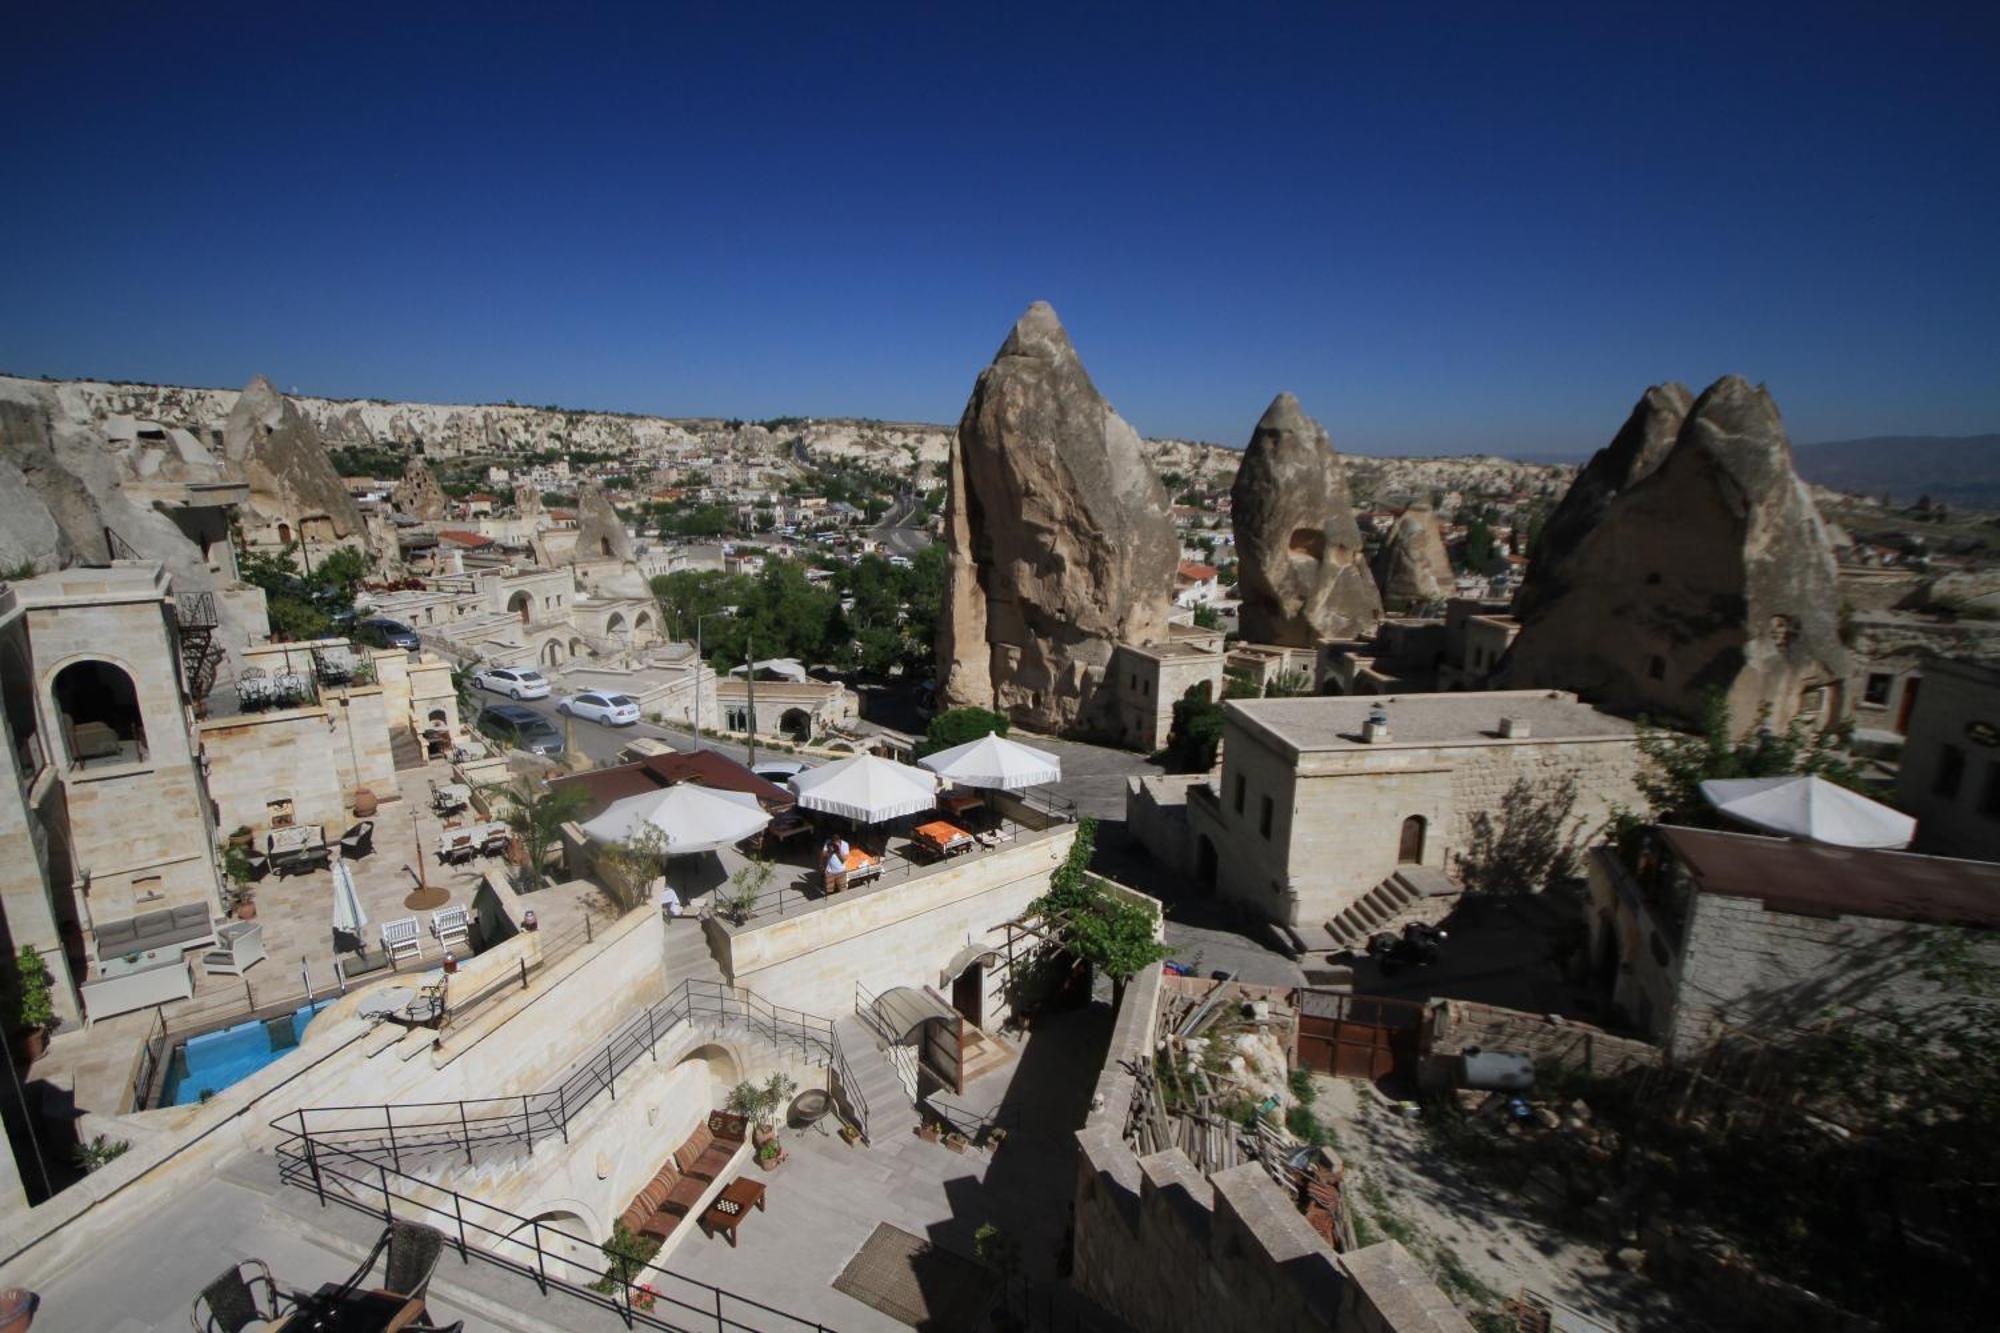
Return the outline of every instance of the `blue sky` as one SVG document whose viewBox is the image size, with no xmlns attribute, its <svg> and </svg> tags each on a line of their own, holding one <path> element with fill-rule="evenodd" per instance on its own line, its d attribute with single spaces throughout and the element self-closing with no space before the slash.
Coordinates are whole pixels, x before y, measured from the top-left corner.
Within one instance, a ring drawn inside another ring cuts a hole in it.
<svg viewBox="0 0 2000 1333">
<path fill-rule="evenodd" d="M 477 7 L 201 6 L 202 17 L 80 3 L 29 7 L 10 19 L 15 57 L 0 92 L 11 170 L 0 226 L 0 366 L 15 372 L 237 385 L 257 372 L 303 392 L 451 401 L 515 400 L 684 415 L 853 415 L 956 421 L 974 378 L 1029 300 L 1054 301 L 1102 391 L 1141 431 L 1242 443 L 1272 394 L 1288 388 L 1353 452 L 1584 451 L 1604 442 L 1648 382 L 1739 373 L 1770 384 L 1797 439 L 2000 430 L 2000 6 L 1652 6 L 1028 6 L 481 5 Z"/>
</svg>

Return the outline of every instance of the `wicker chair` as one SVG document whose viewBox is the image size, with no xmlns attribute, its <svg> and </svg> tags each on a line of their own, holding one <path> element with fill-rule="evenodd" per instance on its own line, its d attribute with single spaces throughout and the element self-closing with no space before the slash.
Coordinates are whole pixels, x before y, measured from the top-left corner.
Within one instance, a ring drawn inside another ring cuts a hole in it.
<svg viewBox="0 0 2000 1333">
<path fill-rule="evenodd" d="M 387 1258 L 382 1286 L 375 1288 L 409 1300 L 423 1298 L 440 1257 L 445 1241 L 442 1233 L 430 1227 L 415 1223 L 398 1221 L 387 1226 L 362 1266 L 342 1285 L 345 1291 L 362 1287 L 386 1249 Z"/>
<path fill-rule="evenodd" d="M 191 1322 L 198 1333 L 237 1333 L 253 1325 L 278 1319 L 294 1302 L 276 1284 L 267 1265 L 260 1260 L 250 1259 L 230 1267 L 208 1284 L 197 1298 L 191 1310 Z M 256 1289 L 260 1285 L 264 1290 L 267 1305 L 259 1306 Z M 247 1278 L 244 1270 L 254 1270 Z"/>
</svg>

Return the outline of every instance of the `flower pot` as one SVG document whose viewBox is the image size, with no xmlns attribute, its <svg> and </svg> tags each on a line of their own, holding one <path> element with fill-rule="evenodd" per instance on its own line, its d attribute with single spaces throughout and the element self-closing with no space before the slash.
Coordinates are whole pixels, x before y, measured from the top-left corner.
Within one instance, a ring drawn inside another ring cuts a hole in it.
<svg viewBox="0 0 2000 1333">
<path fill-rule="evenodd" d="M 967 1148 L 967 1141 L 961 1136 L 955 1135 L 944 1139 L 945 1146 L 955 1153 L 963 1154 Z"/>
<path fill-rule="evenodd" d="M 925 1141 L 934 1143 L 939 1140 L 940 1133 L 936 1125 L 919 1125 L 916 1130 L 917 1135 Z"/>
<path fill-rule="evenodd" d="M 252 831 L 239 834 L 232 833 L 228 838 L 228 846 L 246 848 L 253 846 L 255 836 Z"/>
<path fill-rule="evenodd" d="M 372 790 L 364 787 L 355 790 L 352 797 L 352 810 L 357 817 L 366 818 L 373 817 L 378 811 L 378 799 Z"/>
<path fill-rule="evenodd" d="M 18 1028 L 14 1035 L 14 1047 L 19 1057 L 18 1063 L 29 1066 L 45 1054 L 49 1038 L 48 1029 L 44 1026 Z"/>
<path fill-rule="evenodd" d="M 752 1139 L 753 1147 L 760 1149 L 777 1138 L 775 1129 L 759 1125 L 752 1129 Z"/>
<path fill-rule="evenodd" d="M 249 921 L 257 919 L 257 908 L 254 900 L 243 900 L 236 904 L 234 914 L 236 919 L 242 921 Z"/>
</svg>

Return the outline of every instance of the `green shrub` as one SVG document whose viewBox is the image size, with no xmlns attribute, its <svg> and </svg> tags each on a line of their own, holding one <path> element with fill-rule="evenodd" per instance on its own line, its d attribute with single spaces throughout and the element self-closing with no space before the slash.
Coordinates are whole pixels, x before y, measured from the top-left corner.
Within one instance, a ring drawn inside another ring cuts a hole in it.
<svg viewBox="0 0 2000 1333">
<path fill-rule="evenodd" d="M 1290 1088 L 1294 1097 L 1302 1106 L 1311 1106 L 1316 1099 L 1316 1090 L 1310 1069 L 1301 1067 L 1292 1070 L 1289 1078 Z"/>
<path fill-rule="evenodd" d="M 984 737 L 989 734 L 1005 736 L 1009 729 L 1009 721 L 1003 714 L 977 707 L 964 707 L 945 711 L 933 717 L 927 728 L 925 739 L 917 747 L 918 758 Z"/>
<path fill-rule="evenodd" d="M 18 1028 L 34 1029 L 48 1027 L 55 1019 L 52 994 L 52 976 L 41 954 L 32 945 L 22 945 L 17 955 L 17 1001 L 13 1025 Z"/>
</svg>

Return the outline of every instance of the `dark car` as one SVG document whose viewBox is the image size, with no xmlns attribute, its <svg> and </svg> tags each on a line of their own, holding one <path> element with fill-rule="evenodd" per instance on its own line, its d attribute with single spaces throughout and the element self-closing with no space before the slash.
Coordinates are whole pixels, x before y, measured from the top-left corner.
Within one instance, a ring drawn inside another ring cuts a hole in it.
<svg viewBox="0 0 2000 1333">
<path fill-rule="evenodd" d="M 382 645 L 415 652 L 421 647 L 418 635 L 412 627 L 396 620 L 384 617 L 370 617 L 360 621 L 355 625 L 356 634 L 365 641 L 379 640 Z"/>
<path fill-rule="evenodd" d="M 533 710 L 517 704 L 497 704 L 484 707 L 479 714 L 476 725 L 480 731 L 506 745 L 549 758 L 561 757 L 565 748 L 562 735 L 547 719 Z"/>
</svg>

